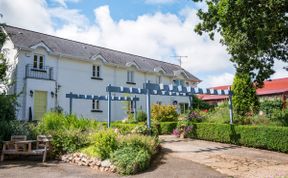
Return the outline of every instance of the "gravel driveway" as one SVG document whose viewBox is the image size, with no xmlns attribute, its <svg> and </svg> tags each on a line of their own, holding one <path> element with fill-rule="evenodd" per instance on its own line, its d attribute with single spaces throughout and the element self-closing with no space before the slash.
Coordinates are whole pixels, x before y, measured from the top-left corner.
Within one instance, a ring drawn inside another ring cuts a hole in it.
<svg viewBox="0 0 288 178">
<path fill-rule="evenodd" d="M 284 178 L 288 177 L 288 154 L 267 151 L 226 144 L 197 140 L 187 139 L 177 139 L 172 136 L 161 136 L 162 144 L 162 152 L 154 161 L 150 169 L 140 174 L 127 177 L 144 178 L 167 178 L 174 177 L 172 178 L 224 177 L 279 177 Z M 107 178 L 124 177 L 114 174 L 109 174 L 105 172 L 100 172 L 87 167 L 83 167 L 75 165 L 54 161 L 49 161 L 46 163 L 41 163 L 41 158 L 31 161 L 27 161 L 27 157 L 23 157 L 16 160 L 10 160 L 0 163 L 0 178 L 91 178 Z"/>
<path fill-rule="evenodd" d="M 237 145 L 224 144 L 199 140 L 185 139 L 177 139 L 173 136 L 161 136 L 163 149 L 164 147 L 171 157 L 179 158 L 189 160 L 202 165 L 206 165 L 222 173 L 230 176 L 242 178 L 251 177 L 271 177 L 288 178 L 288 154 L 281 153 L 263 150 L 244 147 L 236 146 Z"/>
</svg>

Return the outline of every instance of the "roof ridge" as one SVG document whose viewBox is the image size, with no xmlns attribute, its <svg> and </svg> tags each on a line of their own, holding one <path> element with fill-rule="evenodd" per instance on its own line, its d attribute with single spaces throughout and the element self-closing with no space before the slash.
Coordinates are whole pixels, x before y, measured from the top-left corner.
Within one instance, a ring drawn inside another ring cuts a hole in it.
<svg viewBox="0 0 288 178">
<path fill-rule="evenodd" d="M 113 49 L 106 47 L 99 46 L 87 43 L 82 42 L 61 37 L 52 35 L 50 34 L 45 33 L 31 30 L 22 28 L 20 27 L 18 27 L 10 25 L 4 24 L 3 27 L 7 26 L 13 28 L 21 29 L 22 30 L 31 32 L 40 34 L 56 38 L 77 43 L 85 45 L 88 45 L 94 47 L 100 48 L 105 50 L 109 50 L 122 53 L 125 54 L 139 57 L 144 58 L 149 60 L 153 60 L 159 62 L 165 63 L 171 65 L 177 66 L 180 67 L 180 68 L 186 70 L 179 65 L 171 63 L 164 61 L 159 60 L 147 57 L 135 54 L 130 53 L 128 52 L 124 52 L 119 50 Z"/>
</svg>

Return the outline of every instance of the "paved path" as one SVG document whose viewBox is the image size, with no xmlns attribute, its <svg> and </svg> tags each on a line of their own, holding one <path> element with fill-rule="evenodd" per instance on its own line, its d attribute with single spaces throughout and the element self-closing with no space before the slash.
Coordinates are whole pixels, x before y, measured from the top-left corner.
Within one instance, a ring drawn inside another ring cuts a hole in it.
<svg viewBox="0 0 288 178">
<path fill-rule="evenodd" d="M 161 136 L 163 148 L 168 152 L 170 156 L 183 159 L 189 160 L 202 165 L 206 165 L 222 173 L 230 176 L 242 178 L 253 177 L 275 177 L 288 178 L 288 154 L 281 153 L 263 150 L 244 147 L 236 146 L 237 145 L 224 144 L 199 140 L 185 139 L 177 139 L 173 136 Z"/>
<path fill-rule="evenodd" d="M 248 148 L 232 145 L 198 140 L 184 139 L 177 139 L 172 136 L 161 136 L 163 151 L 152 164 L 151 168 L 143 173 L 127 177 L 144 178 L 168 178 L 173 177 L 171 178 L 216 177 L 226 177 L 230 176 L 237 177 L 288 177 L 288 155 L 286 154 Z M 24 157 L 21 161 L 5 161 L 0 164 L 0 178 L 74 178 L 118 178 L 122 176 L 114 174 L 109 174 L 101 172 L 85 167 L 53 161 L 46 163 L 40 163 L 40 158 L 36 161 L 23 161 L 27 158 Z"/>
</svg>

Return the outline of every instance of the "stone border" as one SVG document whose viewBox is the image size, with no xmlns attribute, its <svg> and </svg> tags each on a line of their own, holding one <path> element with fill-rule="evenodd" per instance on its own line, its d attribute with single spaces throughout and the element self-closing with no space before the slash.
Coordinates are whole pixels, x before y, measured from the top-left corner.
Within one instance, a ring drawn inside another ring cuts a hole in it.
<svg viewBox="0 0 288 178">
<path fill-rule="evenodd" d="M 93 169 L 95 169 L 104 172 L 110 172 L 115 173 L 116 171 L 116 166 L 112 165 L 112 163 L 108 159 L 101 161 L 101 159 L 94 157 L 90 157 L 85 154 L 81 153 L 72 153 L 70 154 L 66 154 L 61 156 L 61 160 L 66 163 L 77 164 L 75 165 L 83 166 L 87 166 Z"/>
</svg>

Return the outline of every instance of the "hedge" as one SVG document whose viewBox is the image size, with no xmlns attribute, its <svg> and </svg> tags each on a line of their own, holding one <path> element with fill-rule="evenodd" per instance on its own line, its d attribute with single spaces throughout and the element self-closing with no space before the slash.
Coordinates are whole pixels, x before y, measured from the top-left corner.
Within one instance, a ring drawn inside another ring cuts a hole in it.
<svg viewBox="0 0 288 178">
<path fill-rule="evenodd" d="M 259 148 L 277 151 L 288 153 L 288 127 L 278 127 L 256 126 L 237 125 L 221 124 L 197 123 L 191 123 L 193 126 L 193 131 L 192 138 L 194 138 L 212 141 L 226 143 L 231 143 L 250 147 Z"/>
<path fill-rule="evenodd" d="M 174 130 L 177 126 L 177 123 L 179 122 L 160 122 L 160 129 L 159 133 L 162 134 L 172 134 L 173 132 L 173 128 Z"/>
<path fill-rule="evenodd" d="M 132 131 L 136 126 L 141 125 L 145 125 L 145 123 L 137 123 L 139 124 L 133 123 L 127 123 L 111 122 L 111 127 L 113 128 L 117 128 L 121 131 L 119 132 L 127 133 Z M 179 122 L 160 122 L 159 134 L 172 134 L 174 128 L 175 129 L 177 127 L 177 123 Z M 103 122 L 101 122 L 102 127 L 107 127 L 107 123 Z"/>
</svg>

